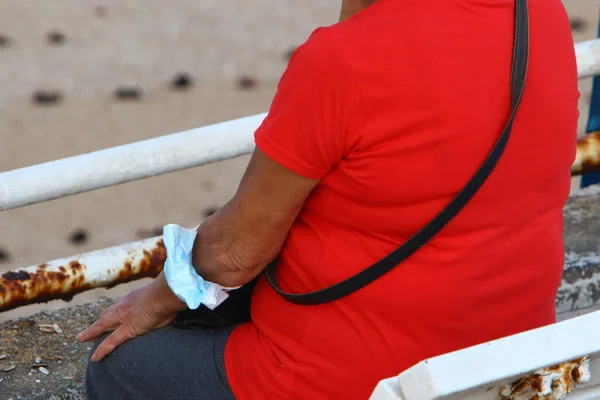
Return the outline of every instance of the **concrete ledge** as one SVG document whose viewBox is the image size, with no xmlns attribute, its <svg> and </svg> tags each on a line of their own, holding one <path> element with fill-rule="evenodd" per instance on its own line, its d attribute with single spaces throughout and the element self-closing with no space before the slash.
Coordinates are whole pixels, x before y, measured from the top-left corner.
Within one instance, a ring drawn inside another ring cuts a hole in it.
<svg viewBox="0 0 600 400">
<path fill-rule="evenodd" d="M 570 198 L 564 210 L 565 224 L 564 234 L 566 258 L 562 283 L 556 301 L 557 314 L 579 310 L 598 305 L 600 301 L 600 187 L 596 186 L 587 190 L 578 192 Z"/>
</svg>

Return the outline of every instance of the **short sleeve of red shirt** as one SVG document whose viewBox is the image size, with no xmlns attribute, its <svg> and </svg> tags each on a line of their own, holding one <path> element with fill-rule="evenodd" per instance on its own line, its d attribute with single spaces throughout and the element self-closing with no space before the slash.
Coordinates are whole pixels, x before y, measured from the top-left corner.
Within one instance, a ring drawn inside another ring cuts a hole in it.
<svg viewBox="0 0 600 400">
<path fill-rule="evenodd" d="M 296 50 L 280 82 L 268 115 L 255 134 L 256 146 L 273 160 L 291 171 L 310 179 L 321 179 L 357 145 L 362 131 L 362 107 L 358 87 L 350 69 L 337 49 L 324 27 L 315 31 L 306 43 Z"/>
</svg>

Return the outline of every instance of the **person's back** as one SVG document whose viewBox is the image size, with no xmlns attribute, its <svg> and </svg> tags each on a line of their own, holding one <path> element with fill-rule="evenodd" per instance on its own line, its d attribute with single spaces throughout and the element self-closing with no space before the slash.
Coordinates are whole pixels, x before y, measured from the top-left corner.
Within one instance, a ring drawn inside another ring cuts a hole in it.
<svg viewBox="0 0 600 400">
<path fill-rule="evenodd" d="M 279 262 L 278 277 L 284 290 L 300 293 L 317 290 L 348 278 L 388 254 L 421 228 L 451 200 L 480 165 L 499 136 L 510 111 L 509 87 L 514 23 L 514 0 L 381 0 L 346 22 L 318 30 L 293 56 L 270 113 L 256 136 L 257 146 L 271 158 L 299 175 L 322 180 L 305 204 L 290 233 Z M 554 322 L 554 297 L 561 279 L 563 263 L 562 207 L 567 198 L 570 184 L 569 168 L 575 156 L 578 90 L 575 58 L 568 20 L 560 0 L 530 0 L 530 60 L 524 97 L 506 151 L 488 181 L 468 205 L 437 237 L 398 267 L 374 283 L 340 301 L 319 306 L 295 306 L 280 298 L 263 279 L 254 292 L 252 308 L 253 322 L 237 328 L 228 341 L 226 356 L 228 376 L 236 398 L 337 399 L 366 399 L 379 380 L 397 374 L 426 358 Z"/>
</svg>

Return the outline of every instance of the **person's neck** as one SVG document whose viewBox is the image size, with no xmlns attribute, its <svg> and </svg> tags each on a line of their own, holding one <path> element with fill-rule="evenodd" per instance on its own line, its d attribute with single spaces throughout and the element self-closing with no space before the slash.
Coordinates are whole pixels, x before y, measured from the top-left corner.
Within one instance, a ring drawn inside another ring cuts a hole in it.
<svg viewBox="0 0 600 400">
<path fill-rule="evenodd" d="M 341 10 L 340 15 L 340 22 L 341 22 L 349 18 L 353 15 L 363 10 L 375 2 L 377 0 L 342 0 Z"/>
</svg>

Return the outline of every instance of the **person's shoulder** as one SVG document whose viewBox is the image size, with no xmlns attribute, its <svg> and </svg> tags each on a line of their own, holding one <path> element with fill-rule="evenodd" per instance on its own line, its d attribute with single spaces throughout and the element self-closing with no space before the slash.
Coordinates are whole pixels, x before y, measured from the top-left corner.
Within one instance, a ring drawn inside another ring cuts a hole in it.
<svg viewBox="0 0 600 400">
<path fill-rule="evenodd" d="M 346 58 L 332 36 L 332 27 L 322 27 L 313 31 L 307 40 L 296 49 L 289 61 L 288 67 L 284 75 L 293 77 L 295 81 L 304 83 L 309 82 L 316 84 L 318 88 L 329 87 L 342 87 L 348 84 L 354 78 Z"/>
<path fill-rule="evenodd" d="M 389 12 L 396 13 L 396 10 L 388 10 L 388 8 L 373 5 L 342 22 L 336 23 L 332 25 L 316 29 L 305 44 L 315 49 L 322 48 L 327 48 L 331 51 L 335 51 L 335 56 L 342 60 L 347 64 L 356 58 L 363 59 L 368 56 L 374 42 L 380 41 L 382 36 L 382 31 L 389 31 Z"/>
<path fill-rule="evenodd" d="M 306 41 L 296 49 L 291 58 L 289 63 L 297 63 L 310 64 L 314 66 L 325 67 L 331 67 L 341 62 L 339 55 L 339 51 L 332 37 L 332 30 L 333 26 L 329 27 L 320 27 L 314 30 Z"/>
</svg>

